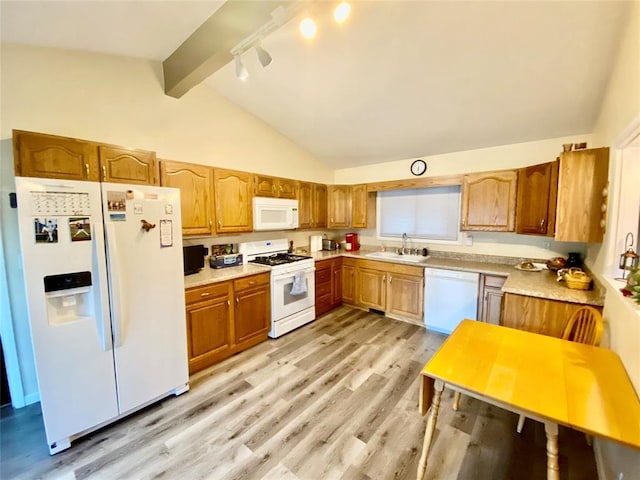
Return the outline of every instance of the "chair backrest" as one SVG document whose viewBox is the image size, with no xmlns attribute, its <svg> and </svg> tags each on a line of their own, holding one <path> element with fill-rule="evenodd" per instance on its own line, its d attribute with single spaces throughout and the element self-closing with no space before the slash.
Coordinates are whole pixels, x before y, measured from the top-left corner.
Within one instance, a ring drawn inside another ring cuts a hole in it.
<svg viewBox="0 0 640 480">
<path fill-rule="evenodd" d="M 583 306 L 575 311 L 568 320 L 562 335 L 563 339 L 585 344 L 598 346 L 602 335 L 603 327 L 602 317 L 599 311 L 592 307 L 588 306 Z"/>
</svg>

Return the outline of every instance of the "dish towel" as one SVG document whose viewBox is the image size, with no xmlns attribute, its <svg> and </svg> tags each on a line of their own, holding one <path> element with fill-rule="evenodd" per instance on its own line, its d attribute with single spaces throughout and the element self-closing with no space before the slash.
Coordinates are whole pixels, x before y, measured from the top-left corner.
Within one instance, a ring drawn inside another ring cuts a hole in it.
<svg viewBox="0 0 640 480">
<path fill-rule="evenodd" d="M 299 271 L 294 273 L 293 281 L 290 293 L 292 295 L 299 295 L 303 293 L 307 292 L 307 287 L 306 276 L 304 271 Z"/>
</svg>

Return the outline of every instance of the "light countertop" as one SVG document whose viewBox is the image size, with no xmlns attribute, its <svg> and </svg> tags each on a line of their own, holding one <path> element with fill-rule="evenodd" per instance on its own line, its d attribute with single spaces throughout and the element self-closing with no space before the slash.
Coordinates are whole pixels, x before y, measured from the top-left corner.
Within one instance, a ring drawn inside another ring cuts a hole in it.
<svg viewBox="0 0 640 480">
<path fill-rule="evenodd" d="M 374 258 L 365 256 L 373 250 L 361 250 L 353 252 L 347 252 L 340 250 L 307 253 L 317 261 L 339 256 L 364 259 L 383 262 L 402 263 L 410 265 L 473 272 L 507 277 L 502 292 L 560 301 L 598 306 L 602 306 L 604 302 L 604 290 L 596 285 L 592 290 L 577 290 L 568 288 L 564 282 L 557 282 L 555 274 L 545 269 L 537 272 L 521 271 L 514 268 L 522 259 L 513 259 L 513 263 L 498 263 L 494 261 L 477 261 L 483 256 L 473 255 L 457 255 L 457 259 L 435 254 L 419 263 L 411 262 L 404 262 L 396 259 Z M 197 274 L 185 276 L 185 289 L 206 284 L 224 281 L 269 271 L 269 267 L 246 263 L 241 266 L 216 269 L 206 266 Z"/>
<path fill-rule="evenodd" d="M 234 279 L 248 276 L 260 273 L 270 272 L 269 268 L 264 266 L 248 263 L 238 266 L 216 269 L 209 267 L 207 261 L 205 267 L 197 274 L 186 275 L 184 278 L 185 282 L 185 288 L 195 287 Z"/>
</svg>

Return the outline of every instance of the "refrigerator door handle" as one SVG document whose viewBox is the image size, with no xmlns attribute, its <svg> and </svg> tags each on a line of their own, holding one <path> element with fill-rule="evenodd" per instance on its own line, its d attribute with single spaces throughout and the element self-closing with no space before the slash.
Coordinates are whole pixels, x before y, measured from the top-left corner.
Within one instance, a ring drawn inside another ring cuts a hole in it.
<svg viewBox="0 0 640 480">
<path fill-rule="evenodd" d="M 118 247 L 116 238 L 115 229 L 112 223 L 107 223 L 107 233 L 106 237 L 107 242 L 108 262 L 110 274 L 109 277 L 111 304 L 112 323 L 113 335 L 115 347 L 119 347 L 123 344 L 124 330 L 124 323 L 126 315 L 126 311 L 120 276 L 120 272 L 118 260 L 119 256 Z"/>
<path fill-rule="evenodd" d="M 101 281 L 102 277 L 99 276 L 100 280 L 96 290 L 96 295 L 100 295 L 101 299 L 100 303 L 102 306 L 99 319 L 98 332 L 102 350 L 107 351 L 113 348 L 112 338 L 110 328 L 109 308 L 103 305 L 102 289 L 104 288 Z M 94 265 L 99 265 L 100 261 L 98 251 L 99 246 L 98 244 L 98 240 L 95 235 L 92 241 L 92 253 Z M 95 233 L 100 232 L 102 224 L 99 225 L 94 223 L 92 228 Z"/>
</svg>

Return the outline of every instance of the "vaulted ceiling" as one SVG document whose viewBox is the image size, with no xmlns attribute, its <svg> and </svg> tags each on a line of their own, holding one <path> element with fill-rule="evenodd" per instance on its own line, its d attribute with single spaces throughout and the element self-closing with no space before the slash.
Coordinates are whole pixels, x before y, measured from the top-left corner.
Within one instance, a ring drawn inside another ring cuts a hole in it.
<svg viewBox="0 0 640 480">
<path fill-rule="evenodd" d="M 351 1 L 351 16 L 340 26 L 331 19 L 332 2 L 305 2 L 301 13 L 309 12 L 318 22 L 318 34 L 311 42 L 299 36 L 299 15 L 263 39 L 262 45 L 274 59 L 263 69 L 252 49 L 241 57 L 250 75 L 246 83 L 237 80 L 229 48 L 263 22 L 257 17 L 231 33 L 212 39 L 193 66 L 187 66 L 185 78 L 192 79 L 177 96 L 183 95 L 193 83 L 202 82 L 259 118 L 327 164 L 339 168 L 592 132 L 631 2 L 520 2 L 443 2 L 390 1 Z M 222 15 L 236 4 L 204 1 L 28 1 L 1 1 L 1 41 L 116 54 L 160 61 L 175 59 L 183 64 L 188 57 L 179 58 L 193 33 L 202 35 L 207 25 L 218 33 L 232 21 Z"/>
</svg>

